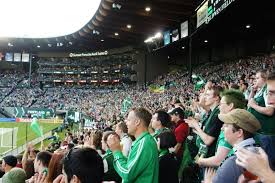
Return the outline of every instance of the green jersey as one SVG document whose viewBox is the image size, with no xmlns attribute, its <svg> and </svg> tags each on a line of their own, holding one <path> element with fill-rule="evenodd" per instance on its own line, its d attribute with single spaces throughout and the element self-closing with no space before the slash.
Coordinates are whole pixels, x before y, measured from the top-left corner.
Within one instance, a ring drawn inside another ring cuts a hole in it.
<svg viewBox="0 0 275 183">
<path fill-rule="evenodd" d="M 268 116 L 260 113 L 258 112 L 254 109 L 250 107 L 248 110 L 250 112 L 258 119 L 261 124 L 261 128 L 259 131 L 260 134 L 267 135 L 275 135 L 275 111 L 272 116 Z M 264 107 L 268 106 L 267 103 L 267 86 L 265 85 L 262 89 L 257 92 L 254 98 L 258 106 Z"/>
<path fill-rule="evenodd" d="M 128 158 L 124 157 L 121 151 L 117 151 L 113 152 L 114 160 L 114 167 L 115 169 L 122 179 L 122 182 L 127 183 L 158 183 L 159 165 L 158 152 L 157 145 L 155 139 L 147 132 L 143 132 L 133 143 Z"/>
<path fill-rule="evenodd" d="M 216 150 L 216 154 L 217 152 L 218 147 L 223 147 L 230 150 L 229 154 L 231 154 L 233 152 L 233 148 L 225 139 L 224 135 L 224 131 L 221 130 L 217 143 Z"/>
<path fill-rule="evenodd" d="M 152 135 L 156 140 L 156 137 L 160 134 L 165 131 L 169 131 L 169 129 L 167 128 L 160 128 L 162 129 L 155 130 L 154 134 Z"/>
<path fill-rule="evenodd" d="M 112 153 L 111 150 L 108 149 L 102 158 L 104 163 L 105 163 L 106 161 L 106 165 L 104 164 L 104 181 L 112 181 L 121 182 L 121 179 L 117 173 L 114 168 L 113 163 L 114 158 Z"/>
</svg>

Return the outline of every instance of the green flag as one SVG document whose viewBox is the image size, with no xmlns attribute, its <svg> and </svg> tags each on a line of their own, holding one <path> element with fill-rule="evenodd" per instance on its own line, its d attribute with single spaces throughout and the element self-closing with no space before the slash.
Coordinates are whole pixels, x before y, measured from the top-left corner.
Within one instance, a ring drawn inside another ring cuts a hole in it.
<svg viewBox="0 0 275 183">
<path fill-rule="evenodd" d="M 202 77 L 198 76 L 194 78 L 198 79 L 197 80 L 197 82 L 195 84 L 194 89 L 197 91 L 201 89 L 205 84 L 204 79 Z"/>
<path fill-rule="evenodd" d="M 122 103 L 121 114 L 125 114 L 132 105 L 132 101 L 130 97 L 128 95 L 128 97 L 124 99 Z"/>
<path fill-rule="evenodd" d="M 39 124 L 38 123 L 38 119 L 37 118 L 33 118 L 32 122 L 30 126 L 33 131 L 38 137 L 42 137 L 43 135 L 42 130 Z"/>
</svg>

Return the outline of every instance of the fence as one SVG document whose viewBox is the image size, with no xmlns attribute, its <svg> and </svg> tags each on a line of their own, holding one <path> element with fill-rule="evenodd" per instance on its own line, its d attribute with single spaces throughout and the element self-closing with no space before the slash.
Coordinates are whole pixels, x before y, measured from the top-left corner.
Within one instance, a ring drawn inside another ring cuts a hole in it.
<svg viewBox="0 0 275 183">
<path fill-rule="evenodd" d="M 2 158 L 3 157 L 4 157 L 8 155 L 13 155 L 15 156 L 25 151 L 27 146 L 27 144 L 23 144 L 25 145 L 22 145 L 14 149 L 12 149 L 0 155 L 1 160 Z M 45 133 L 43 137 L 40 137 L 33 140 L 27 143 L 29 143 L 35 145 L 42 141 L 42 139 L 44 140 L 51 136 L 52 136 L 52 132 L 51 131 L 46 133 Z"/>
</svg>

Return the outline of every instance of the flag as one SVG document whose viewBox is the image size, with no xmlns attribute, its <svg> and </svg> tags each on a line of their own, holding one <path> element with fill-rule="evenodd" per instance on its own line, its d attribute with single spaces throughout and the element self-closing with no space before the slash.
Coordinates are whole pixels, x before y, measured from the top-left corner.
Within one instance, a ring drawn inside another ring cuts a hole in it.
<svg viewBox="0 0 275 183">
<path fill-rule="evenodd" d="M 164 85 L 162 86 L 151 85 L 150 87 L 149 85 L 149 89 L 151 92 L 158 93 L 163 93 L 165 90 L 165 86 Z"/>
<path fill-rule="evenodd" d="M 123 100 L 121 110 L 121 114 L 125 114 L 132 105 L 132 101 L 130 97 L 129 96 Z"/>
<path fill-rule="evenodd" d="M 37 118 L 33 118 L 32 122 L 30 126 L 33 131 L 38 137 L 42 137 L 43 135 L 42 129 L 41 128 L 38 122 L 38 119 Z"/>
<path fill-rule="evenodd" d="M 197 79 L 197 82 L 195 84 L 194 89 L 197 91 L 201 89 L 205 84 L 205 82 L 203 78 L 199 76 L 194 75 L 194 77 L 192 74 L 192 78 L 195 79 Z"/>
</svg>

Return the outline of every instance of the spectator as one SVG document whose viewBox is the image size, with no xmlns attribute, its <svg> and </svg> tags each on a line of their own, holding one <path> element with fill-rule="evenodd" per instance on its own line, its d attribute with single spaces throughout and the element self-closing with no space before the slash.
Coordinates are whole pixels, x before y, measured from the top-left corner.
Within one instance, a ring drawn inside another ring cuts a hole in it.
<svg viewBox="0 0 275 183">
<path fill-rule="evenodd" d="M 25 183 L 26 179 L 26 174 L 24 170 L 20 168 L 15 167 L 15 168 L 12 169 L 7 173 L 3 176 L 2 181 L 4 183 Z"/>
<path fill-rule="evenodd" d="M 52 155 L 50 152 L 46 151 L 42 151 L 38 153 L 34 161 L 34 168 L 36 173 L 41 174 L 46 174 L 47 176 L 48 172 L 48 168 Z"/>
<path fill-rule="evenodd" d="M 219 114 L 219 118 L 225 123 L 223 128 L 224 128 L 225 139 L 233 146 L 235 153 L 239 147 L 243 147 L 250 148 L 256 145 L 255 141 L 252 136 L 259 130 L 261 126 L 259 122 L 252 114 L 247 111 L 243 109 L 235 109 L 226 114 Z M 213 179 L 213 183 L 230 183 L 237 182 L 239 177 L 243 173 L 243 169 L 237 165 L 235 161 L 236 159 L 236 154 L 233 155 L 226 159 L 223 164 L 219 167 L 215 176 Z"/>
<path fill-rule="evenodd" d="M 121 179 L 115 170 L 114 167 L 113 163 L 114 159 L 112 152 L 109 148 L 107 144 L 107 138 L 111 135 L 118 135 L 115 132 L 111 131 L 107 131 L 103 133 L 102 142 L 102 148 L 105 152 L 105 153 L 102 158 L 103 158 L 104 170 L 104 181 L 110 181 L 121 182 Z"/>
<path fill-rule="evenodd" d="M 268 105 L 267 96 L 267 87 L 266 83 L 267 79 L 267 72 L 266 70 L 262 70 L 256 73 L 255 85 L 258 89 L 257 91 L 253 90 L 252 91 L 250 97 L 251 97 L 248 103 L 248 111 L 249 111 L 260 121 L 261 125 L 261 129 L 259 130 L 259 134 L 256 136 L 259 138 L 261 145 L 269 157 L 271 162 L 275 160 L 275 148 L 274 144 L 275 136 L 275 116 L 274 107 Z M 275 169 L 275 166 L 271 168 Z"/>
<path fill-rule="evenodd" d="M 152 136 L 148 132 L 148 127 L 150 123 L 152 115 L 144 108 L 138 108 L 131 111 L 130 112 L 126 120 L 126 122 L 128 129 L 128 133 L 136 138 L 135 142 L 134 140 L 128 159 L 122 154 L 120 144 L 119 138 L 117 136 L 111 135 L 108 138 L 107 143 L 113 153 L 114 157 L 114 165 L 115 169 L 125 183 L 130 182 L 144 182 L 157 183 L 159 174 L 158 152 L 156 142 Z"/>
<path fill-rule="evenodd" d="M 171 148 L 175 146 L 177 142 L 176 139 L 175 135 L 171 132 L 169 131 L 163 131 L 156 137 L 159 150 L 159 183 L 164 183 L 168 182 L 173 183 L 177 183 L 179 182 L 178 177 L 178 173 L 177 175 L 179 165 L 177 160 L 174 154 L 169 152 L 169 148 Z"/>
<path fill-rule="evenodd" d="M 187 124 L 185 123 L 183 119 L 184 119 L 184 111 L 180 108 L 175 108 L 169 113 L 171 117 L 171 121 L 174 123 L 175 127 L 174 132 L 176 139 L 177 143 L 175 147 L 174 148 L 174 153 L 175 153 L 180 165 L 180 163 L 182 159 L 184 144 L 185 141 L 187 137 L 189 132 L 189 128 Z"/>
<path fill-rule="evenodd" d="M 171 126 L 171 118 L 168 113 L 167 113 L 164 111 L 156 111 L 152 117 L 151 123 L 152 127 L 155 131 L 153 135 L 154 139 L 155 138 L 161 133 L 164 131 L 169 130 L 169 129 Z"/>
<path fill-rule="evenodd" d="M 121 122 L 116 125 L 115 133 L 116 132 L 119 136 L 121 141 L 122 151 L 123 155 L 126 157 L 128 157 L 131 147 L 132 143 L 132 139 L 127 135 L 128 131 L 126 123 L 122 122 Z"/>
<path fill-rule="evenodd" d="M 15 156 L 9 155 L 7 157 L 6 155 L 3 159 L 2 164 L 2 168 L 6 174 L 8 172 L 13 168 L 16 167 L 17 163 L 17 158 Z"/>
</svg>

